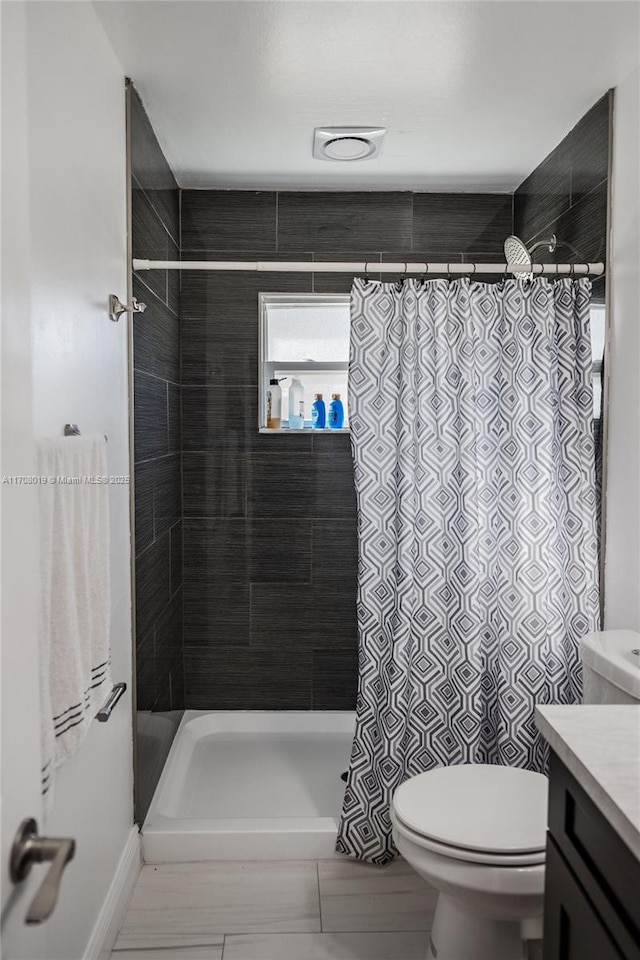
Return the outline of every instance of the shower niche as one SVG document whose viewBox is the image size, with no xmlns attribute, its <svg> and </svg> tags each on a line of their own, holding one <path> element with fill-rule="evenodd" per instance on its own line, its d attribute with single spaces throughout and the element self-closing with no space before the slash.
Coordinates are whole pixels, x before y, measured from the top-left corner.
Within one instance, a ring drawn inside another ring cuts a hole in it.
<svg viewBox="0 0 640 960">
<path fill-rule="evenodd" d="M 329 419 L 325 418 L 324 430 L 348 430 L 348 379 L 350 296 L 345 294 L 293 294 L 259 293 L 259 344 L 258 427 L 261 432 L 271 433 L 275 430 L 304 431 L 314 428 L 312 414 L 315 398 L 319 395 L 328 410 L 333 397 L 337 395 L 344 409 L 344 421 L 341 427 L 332 427 Z M 271 384 L 277 387 L 277 397 L 281 415 L 273 420 Z"/>
</svg>

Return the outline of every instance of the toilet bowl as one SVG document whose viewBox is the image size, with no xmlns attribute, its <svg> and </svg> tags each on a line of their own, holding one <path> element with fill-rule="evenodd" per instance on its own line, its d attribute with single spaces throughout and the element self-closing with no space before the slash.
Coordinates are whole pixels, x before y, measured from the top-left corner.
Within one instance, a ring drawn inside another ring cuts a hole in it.
<svg viewBox="0 0 640 960">
<path fill-rule="evenodd" d="M 427 960 L 521 960 L 525 954 L 523 941 L 542 939 L 542 923 L 547 810 L 547 778 L 539 774 L 515 768 L 478 764 L 470 764 L 441 768 L 410 778 L 395 791 L 391 813 L 394 840 L 398 849 L 410 865 L 439 892 Z"/>
</svg>

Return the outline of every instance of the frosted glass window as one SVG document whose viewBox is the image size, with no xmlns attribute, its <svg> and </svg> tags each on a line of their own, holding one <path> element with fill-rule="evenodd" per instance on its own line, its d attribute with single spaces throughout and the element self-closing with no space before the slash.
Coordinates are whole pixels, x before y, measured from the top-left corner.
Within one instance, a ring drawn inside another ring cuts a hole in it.
<svg viewBox="0 0 640 960">
<path fill-rule="evenodd" d="M 278 362 L 336 362 L 348 360 L 349 348 L 349 301 L 345 303 L 298 303 L 269 305 L 267 309 L 267 360 Z"/>
<path fill-rule="evenodd" d="M 294 378 L 300 381 L 304 394 L 304 429 L 311 429 L 311 412 L 316 393 L 322 395 L 327 411 L 333 394 L 339 394 L 344 408 L 344 429 L 348 428 L 348 369 L 350 326 L 350 298 L 348 294 L 259 294 L 260 341 L 259 388 L 259 429 L 266 429 L 266 394 L 271 379 L 278 379 L 282 397 L 281 431 L 289 429 L 289 389 Z"/>
</svg>

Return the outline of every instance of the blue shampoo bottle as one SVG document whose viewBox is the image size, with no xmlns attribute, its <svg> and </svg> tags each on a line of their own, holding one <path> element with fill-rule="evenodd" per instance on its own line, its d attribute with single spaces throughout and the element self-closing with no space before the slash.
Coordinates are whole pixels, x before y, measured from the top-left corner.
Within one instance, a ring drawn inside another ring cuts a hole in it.
<svg viewBox="0 0 640 960">
<path fill-rule="evenodd" d="M 332 399 L 329 406 L 328 417 L 328 427 L 334 429 L 339 429 L 343 427 L 344 423 L 344 408 L 341 399 L 340 394 L 338 393 L 332 395 Z"/>
<path fill-rule="evenodd" d="M 316 394 L 311 411 L 312 429 L 324 429 L 326 422 L 326 409 L 322 394 Z"/>
</svg>

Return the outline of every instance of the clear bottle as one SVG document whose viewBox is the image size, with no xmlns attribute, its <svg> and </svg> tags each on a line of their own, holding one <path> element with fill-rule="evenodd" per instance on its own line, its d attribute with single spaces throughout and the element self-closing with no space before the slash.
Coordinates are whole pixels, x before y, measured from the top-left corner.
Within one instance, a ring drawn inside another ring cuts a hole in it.
<svg viewBox="0 0 640 960">
<path fill-rule="evenodd" d="M 293 377 L 289 392 L 289 429 L 304 429 L 304 390 L 300 381 Z"/>
<path fill-rule="evenodd" d="M 328 412 L 328 426 L 332 429 L 339 429 L 343 427 L 344 423 L 344 408 L 341 399 L 341 395 L 338 393 L 334 393 L 332 397 Z"/>
<path fill-rule="evenodd" d="M 322 394 L 316 394 L 315 397 L 311 412 L 312 428 L 315 429 L 324 429 L 326 422 L 326 409 Z"/>
<path fill-rule="evenodd" d="M 271 379 L 266 394 L 266 427 L 269 429 L 279 429 L 281 425 L 282 392 L 277 379 Z"/>
</svg>

